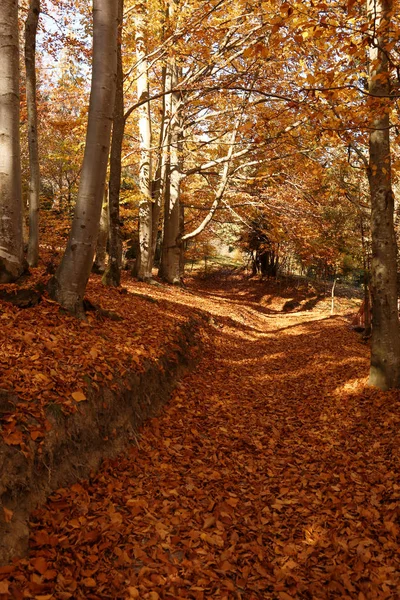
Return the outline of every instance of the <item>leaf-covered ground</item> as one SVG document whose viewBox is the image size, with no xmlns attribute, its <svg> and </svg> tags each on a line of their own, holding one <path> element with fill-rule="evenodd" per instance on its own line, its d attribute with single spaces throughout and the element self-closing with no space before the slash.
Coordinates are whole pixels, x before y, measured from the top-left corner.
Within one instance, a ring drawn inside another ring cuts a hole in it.
<svg viewBox="0 0 400 600">
<path fill-rule="evenodd" d="M 12 413 L 3 414 L 0 405 L 0 436 L 6 444 L 18 446 L 27 454 L 27 440 L 40 441 L 51 426 L 46 415 L 61 410 L 69 414 L 76 411 L 79 402 L 84 400 L 89 381 L 92 387 L 107 386 L 116 390 L 126 371 L 142 371 L 144 361 L 157 361 L 163 353 L 173 352 L 181 326 L 186 323 L 190 315 L 189 311 L 172 311 L 168 302 L 162 299 L 156 300 L 125 276 L 127 286 L 119 289 L 103 287 L 100 276 L 92 276 L 87 287 L 87 299 L 111 314 L 111 318 L 94 311 L 89 313 L 86 321 L 79 320 L 60 310 L 59 305 L 44 294 L 40 303 L 33 307 L 22 309 L 0 298 L 0 390 L 12 390 L 19 398 Z M 25 284 L 25 288 L 32 288 L 38 280 L 43 284 L 43 269 L 36 269 Z M 0 291 L 17 292 L 20 288 L 16 284 L 0 286 Z"/>
<path fill-rule="evenodd" d="M 382 393 L 367 387 L 368 349 L 342 316 L 329 317 L 329 301 L 316 302 L 312 311 L 284 312 L 290 298 L 269 296 L 261 284 L 226 281 L 180 290 L 139 286 L 142 292 L 158 298 L 178 315 L 197 308 L 209 314 L 205 354 L 195 370 L 182 379 L 166 409 L 143 428 L 138 446 L 111 462 L 89 480 L 58 491 L 33 515 L 30 557 L 0 570 L 0 600 L 31 598 L 39 600 L 100 599 L 207 599 L 276 600 L 341 598 L 358 600 L 400 598 L 400 483 L 399 479 L 400 405 L 398 392 Z"/>
</svg>

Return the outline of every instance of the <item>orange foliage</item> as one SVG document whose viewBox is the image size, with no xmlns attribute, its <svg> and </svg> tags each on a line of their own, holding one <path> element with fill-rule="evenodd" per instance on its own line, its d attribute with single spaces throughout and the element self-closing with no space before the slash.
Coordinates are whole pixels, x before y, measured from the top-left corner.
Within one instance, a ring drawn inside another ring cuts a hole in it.
<svg viewBox="0 0 400 600">
<path fill-rule="evenodd" d="M 254 600 L 312 598 L 394 598 L 399 587 L 398 550 L 400 490 L 397 479 L 399 455 L 399 406 L 397 392 L 384 393 L 365 387 L 368 365 L 367 350 L 342 316 L 329 319 L 330 301 L 319 300 L 312 312 L 303 309 L 307 297 L 294 288 L 265 287 L 265 283 L 235 279 L 192 286 L 188 291 L 140 284 L 137 288 L 173 309 L 174 319 L 185 319 L 195 308 L 208 315 L 207 342 L 200 365 L 180 381 L 168 407 L 142 429 L 139 445 L 115 460 L 107 461 L 97 476 L 56 492 L 33 514 L 30 556 L 0 570 L 0 596 L 5 598 L 70 599 L 124 598 L 205 600 L 209 598 Z M 69 392 L 84 384 L 81 377 L 96 364 L 103 370 L 103 355 L 116 371 L 123 367 L 113 347 L 127 345 L 130 336 L 138 334 L 134 347 L 151 335 L 142 352 L 156 355 L 169 330 L 148 302 L 136 299 L 134 316 L 129 315 L 133 299 L 107 289 L 101 302 L 121 312 L 127 320 L 122 325 L 101 323 L 102 335 L 107 335 L 107 348 L 103 347 L 96 319 L 82 325 L 58 314 L 46 302 L 41 308 L 40 337 L 30 324 L 26 333 L 32 332 L 44 367 L 48 356 L 57 357 L 66 378 L 64 399 L 76 404 Z M 32 342 L 13 340 L 22 361 Z M 6 311 L 6 319 L 23 319 L 26 327 L 31 318 Z M 286 302 L 298 300 L 297 311 L 284 309 Z M 89 295 L 99 293 L 96 280 L 91 284 Z M 50 324 L 55 340 L 44 335 Z"/>
</svg>

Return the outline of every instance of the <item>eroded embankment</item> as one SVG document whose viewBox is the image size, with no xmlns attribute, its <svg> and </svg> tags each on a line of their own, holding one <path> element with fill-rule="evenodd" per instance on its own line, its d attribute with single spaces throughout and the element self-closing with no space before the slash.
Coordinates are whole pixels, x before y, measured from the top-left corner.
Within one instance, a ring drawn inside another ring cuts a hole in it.
<svg viewBox="0 0 400 600">
<path fill-rule="evenodd" d="M 5 564 L 13 557 L 22 555 L 27 551 L 29 534 L 28 516 L 31 510 L 44 501 L 50 492 L 58 488 L 72 483 L 96 470 L 103 458 L 115 456 L 130 442 L 135 441 L 139 426 L 150 416 L 155 414 L 160 406 L 166 402 L 182 372 L 195 362 L 199 347 L 199 335 L 201 318 L 197 316 L 186 320 L 174 328 L 174 337 L 170 337 L 163 353 L 142 363 L 140 370 L 127 370 L 123 377 L 109 385 L 91 385 L 89 377 L 85 376 L 88 387 L 85 391 L 86 399 L 79 403 L 74 414 L 68 414 L 57 404 L 48 405 L 45 410 L 47 431 L 40 443 L 28 438 L 23 443 L 12 445 L 0 441 L 0 564 Z M 3 392 L 0 402 L 5 412 L 18 404 L 18 396 L 10 392 Z"/>
<path fill-rule="evenodd" d="M 162 305 L 164 319 L 199 311 L 207 316 L 208 326 L 202 330 L 203 349 L 200 362 L 181 378 L 164 409 L 141 427 L 139 443 L 112 460 L 106 460 L 94 476 L 54 492 L 31 516 L 30 552 L 26 557 L 0 569 L 0 600 L 29 598 L 63 600 L 179 600 L 325 600 L 364 600 L 397 598 L 400 587 L 399 537 L 400 391 L 382 392 L 367 386 L 369 359 L 368 345 L 352 331 L 347 320 L 339 315 L 331 317 L 330 299 L 302 298 L 286 288 L 279 296 L 270 283 L 233 278 L 193 285 L 183 290 L 165 287 L 140 288 L 153 298 L 154 309 Z M 302 307 L 288 311 L 287 302 L 299 302 Z"/>
</svg>

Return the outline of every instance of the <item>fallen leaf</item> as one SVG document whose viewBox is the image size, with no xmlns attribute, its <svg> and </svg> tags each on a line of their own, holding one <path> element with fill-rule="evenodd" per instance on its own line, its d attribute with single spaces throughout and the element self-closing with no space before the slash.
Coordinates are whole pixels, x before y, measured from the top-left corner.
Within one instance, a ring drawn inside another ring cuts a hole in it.
<svg viewBox="0 0 400 600">
<path fill-rule="evenodd" d="M 0 594 L 3 594 L 10 595 L 9 589 L 9 585 L 10 585 L 8 581 L 0 581 Z"/>
<path fill-rule="evenodd" d="M 46 572 L 48 568 L 48 564 L 47 560 L 43 557 L 38 557 L 33 560 L 31 564 L 37 572 L 41 575 L 42 575 Z"/>
<path fill-rule="evenodd" d="M 10 523 L 12 519 L 13 515 L 13 511 L 5 507 L 3 507 L 4 516 L 5 520 L 6 523 Z"/>
</svg>

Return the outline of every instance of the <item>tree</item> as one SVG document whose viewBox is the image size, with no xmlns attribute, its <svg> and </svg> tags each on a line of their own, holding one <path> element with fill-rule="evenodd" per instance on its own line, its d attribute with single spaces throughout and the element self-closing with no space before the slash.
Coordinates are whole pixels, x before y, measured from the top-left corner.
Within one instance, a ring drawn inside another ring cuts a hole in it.
<svg viewBox="0 0 400 600">
<path fill-rule="evenodd" d="M 25 268 L 23 253 L 23 211 L 21 189 L 21 177 L 19 127 L 19 56 L 18 33 L 18 0 L 3 0 L 0 6 L 0 49 L 1 53 L 0 68 L 0 283 L 15 281 L 23 272 Z"/>
<path fill-rule="evenodd" d="M 140 150 L 139 181 L 140 200 L 139 205 L 139 251 L 137 273 L 138 278 L 142 280 L 150 280 L 152 275 L 152 233 L 153 229 L 152 222 L 152 190 L 151 180 L 152 176 L 151 129 L 150 102 L 145 102 L 138 109 L 139 146 Z M 148 69 L 146 46 L 146 34 L 145 7 L 143 3 L 139 3 L 136 7 L 135 22 L 135 31 L 137 66 L 137 89 L 138 103 L 149 97 Z"/>
<path fill-rule="evenodd" d="M 166 99 L 166 112 L 169 117 L 167 127 L 167 146 L 168 156 L 166 162 L 164 193 L 164 229 L 161 264 L 161 277 L 171 284 L 180 284 L 182 275 L 182 253 L 181 237 L 183 230 L 180 195 L 182 177 L 181 148 L 181 114 L 182 104 L 179 92 L 174 91 L 179 81 L 180 69 L 175 58 L 171 57 L 166 65 L 166 90 L 170 92 Z"/>
<path fill-rule="evenodd" d="M 105 273 L 107 260 L 107 244 L 109 236 L 109 211 L 108 190 L 108 186 L 105 186 L 105 191 L 101 214 L 98 234 L 96 248 L 96 254 L 92 269 L 96 273 L 101 274 Z"/>
<path fill-rule="evenodd" d="M 371 280 L 372 310 L 372 327 L 370 383 L 382 389 L 400 386 L 400 328 L 398 315 L 397 264 L 397 252 L 394 225 L 394 197 L 392 189 L 390 139 L 390 71 L 386 46 L 389 42 L 389 31 L 393 4 L 391 0 L 367 0 L 371 40 L 370 51 L 369 85 L 371 120 L 371 130 L 369 138 L 369 162 L 368 175 L 371 197 L 371 223 L 372 245 Z"/>
<path fill-rule="evenodd" d="M 109 263 L 103 278 L 103 284 L 116 287 L 120 286 L 120 275 L 122 255 L 122 245 L 120 233 L 120 201 L 122 150 L 125 123 L 124 112 L 124 98 L 123 83 L 122 46 L 123 16 L 124 0 L 118 0 L 118 29 L 117 52 L 117 68 L 115 100 L 113 116 L 112 136 L 110 158 L 109 199 Z"/>
<path fill-rule="evenodd" d="M 78 316 L 83 314 L 83 298 L 93 262 L 99 226 L 108 160 L 112 118 L 115 96 L 117 61 L 117 42 L 118 8 L 117 0 L 93 0 L 93 59 L 92 78 L 86 143 L 77 201 L 69 240 L 60 265 L 49 287 L 51 295 L 65 308 Z"/>
<path fill-rule="evenodd" d="M 28 264 L 31 266 L 37 266 L 39 255 L 39 210 L 40 176 L 38 142 L 38 127 L 36 93 L 36 38 L 38 23 L 40 12 L 40 0 L 30 0 L 29 8 L 25 26 L 25 57 L 26 79 L 26 90 L 28 121 L 28 136 L 30 175 L 29 190 L 29 237 L 27 257 Z"/>
</svg>

